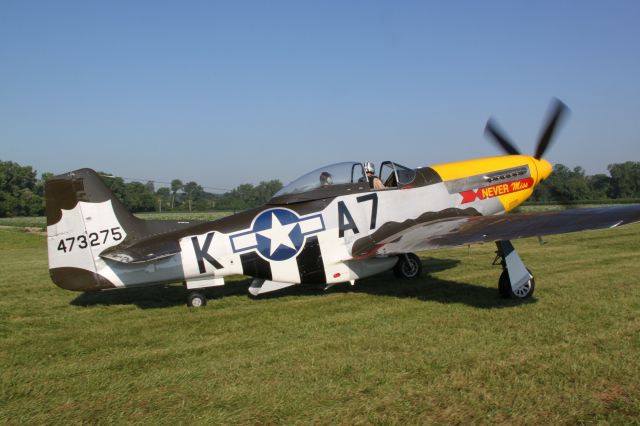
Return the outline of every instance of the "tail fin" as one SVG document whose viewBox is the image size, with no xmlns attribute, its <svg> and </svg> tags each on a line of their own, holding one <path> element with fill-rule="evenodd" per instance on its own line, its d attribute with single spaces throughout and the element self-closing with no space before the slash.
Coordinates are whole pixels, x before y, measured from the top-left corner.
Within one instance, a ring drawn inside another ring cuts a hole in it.
<svg viewBox="0 0 640 426">
<path fill-rule="evenodd" d="M 117 283 L 115 284 L 98 273 L 99 253 L 107 248 L 122 243 L 125 239 L 140 238 L 145 232 L 144 221 L 133 216 L 93 170 L 89 169 L 82 169 L 50 178 L 45 185 L 49 267 L 51 277 L 55 284 L 69 290 L 83 291 L 117 287 Z"/>
</svg>

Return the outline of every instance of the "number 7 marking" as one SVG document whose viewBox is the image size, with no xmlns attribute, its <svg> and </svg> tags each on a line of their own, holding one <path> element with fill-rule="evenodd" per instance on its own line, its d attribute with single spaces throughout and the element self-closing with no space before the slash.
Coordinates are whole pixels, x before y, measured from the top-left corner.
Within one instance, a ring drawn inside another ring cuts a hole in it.
<svg viewBox="0 0 640 426">
<path fill-rule="evenodd" d="M 377 214 L 378 200 L 378 193 L 371 193 L 366 195 L 362 196 L 356 198 L 357 202 L 360 203 L 368 201 L 372 201 L 372 205 L 370 225 L 370 230 L 375 229 L 376 225 Z"/>
<path fill-rule="evenodd" d="M 75 237 L 69 237 L 71 238 L 66 238 L 66 241 L 69 241 L 70 243 L 68 250 L 70 252 L 73 248 L 73 246 L 75 241 Z"/>
</svg>

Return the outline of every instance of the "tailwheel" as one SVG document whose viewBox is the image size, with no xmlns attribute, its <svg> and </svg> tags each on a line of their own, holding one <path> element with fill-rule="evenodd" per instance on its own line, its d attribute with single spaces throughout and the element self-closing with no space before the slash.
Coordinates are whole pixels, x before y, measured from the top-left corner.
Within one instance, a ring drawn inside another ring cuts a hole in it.
<svg viewBox="0 0 640 426">
<path fill-rule="evenodd" d="M 187 300 L 187 306 L 197 308 L 205 306 L 207 302 L 206 297 L 202 294 L 198 292 L 191 292 L 188 297 Z"/>
<path fill-rule="evenodd" d="M 512 288 L 511 282 L 509 278 L 508 270 L 504 269 L 501 274 L 499 280 L 498 286 L 501 297 L 506 298 L 513 298 L 526 299 L 531 297 L 534 292 L 535 288 L 535 279 L 529 270 L 527 269 L 530 275 L 530 279 L 519 287 L 515 292 Z"/>
<path fill-rule="evenodd" d="M 394 267 L 393 271 L 396 277 L 404 279 L 414 279 L 419 277 L 422 271 L 422 263 L 419 257 L 411 252 L 406 254 L 400 255 L 398 261 Z"/>
</svg>

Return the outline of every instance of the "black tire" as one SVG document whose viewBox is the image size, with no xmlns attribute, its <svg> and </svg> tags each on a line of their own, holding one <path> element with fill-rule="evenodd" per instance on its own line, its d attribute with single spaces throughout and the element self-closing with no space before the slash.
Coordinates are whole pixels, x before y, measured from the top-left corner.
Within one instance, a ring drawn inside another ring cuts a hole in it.
<svg viewBox="0 0 640 426">
<path fill-rule="evenodd" d="M 202 294 L 197 292 L 194 292 L 190 293 L 187 299 L 187 306 L 190 307 L 197 308 L 206 306 L 207 302 L 207 301 L 206 297 Z"/>
<path fill-rule="evenodd" d="M 508 272 L 505 268 L 501 274 L 499 280 L 498 287 L 501 297 L 505 298 L 509 298 L 526 299 L 531 297 L 534 292 L 535 288 L 535 279 L 531 271 L 527 269 L 532 276 L 532 277 L 525 286 L 516 293 L 513 292 L 509 277 Z"/>
<path fill-rule="evenodd" d="M 422 263 L 419 257 L 411 252 L 406 254 L 400 255 L 398 261 L 393 269 L 395 276 L 402 279 L 416 279 L 421 275 L 422 271 Z"/>
<path fill-rule="evenodd" d="M 498 286 L 499 292 L 501 297 L 506 299 L 512 297 L 512 293 L 511 284 L 509 278 L 508 271 L 504 268 L 499 278 Z"/>
</svg>

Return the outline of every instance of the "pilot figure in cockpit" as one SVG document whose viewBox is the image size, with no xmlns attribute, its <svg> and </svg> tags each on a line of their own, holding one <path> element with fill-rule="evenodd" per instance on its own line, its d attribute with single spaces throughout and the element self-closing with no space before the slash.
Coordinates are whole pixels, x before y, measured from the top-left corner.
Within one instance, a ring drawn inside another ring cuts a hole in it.
<svg viewBox="0 0 640 426">
<path fill-rule="evenodd" d="M 372 189 L 384 189 L 385 187 L 381 180 L 375 175 L 375 167 L 373 163 L 368 160 L 365 164 L 365 171 L 369 184 Z"/>
<path fill-rule="evenodd" d="M 320 185 L 323 186 L 333 185 L 333 180 L 331 174 L 325 171 L 323 171 L 320 175 Z"/>
</svg>

